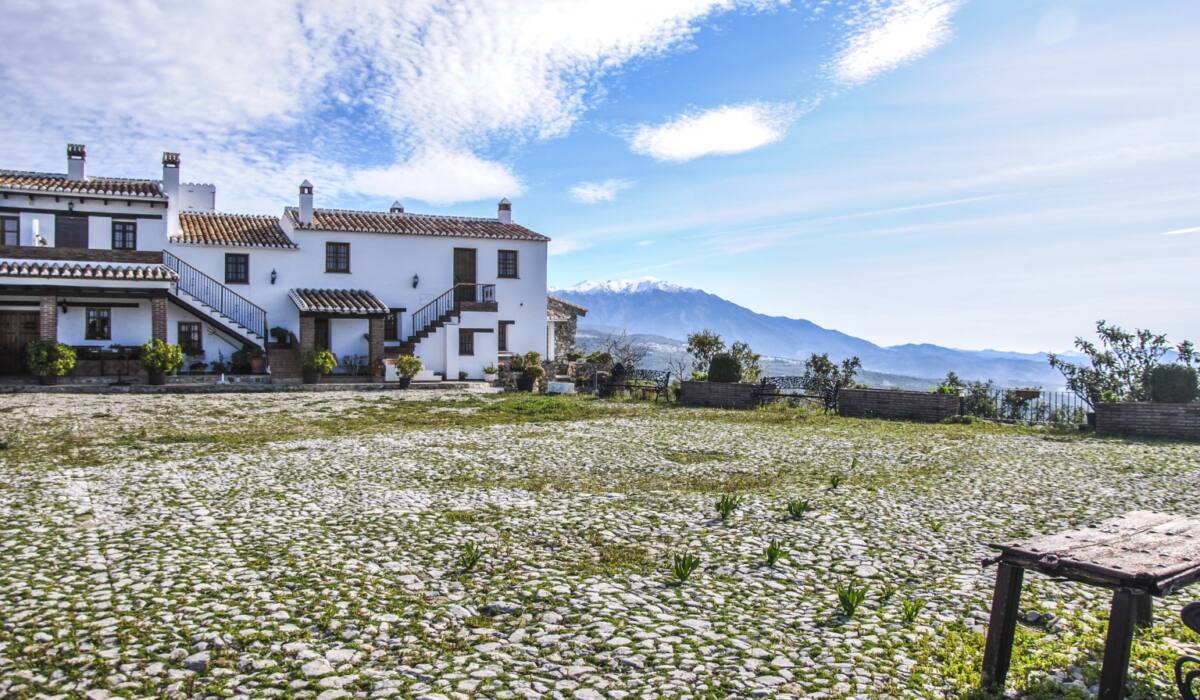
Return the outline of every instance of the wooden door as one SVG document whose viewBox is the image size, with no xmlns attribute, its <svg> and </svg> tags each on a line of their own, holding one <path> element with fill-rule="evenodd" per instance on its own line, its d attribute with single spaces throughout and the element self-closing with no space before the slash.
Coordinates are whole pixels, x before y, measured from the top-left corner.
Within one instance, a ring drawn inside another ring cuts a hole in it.
<svg viewBox="0 0 1200 700">
<path fill-rule="evenodd" d="M 55 248 L 88 248 L 88 217 L 55 215 Z"/>
<path fill-rule="evenodd" d="M 0 374 L 7 375 L 21 374 L 25 372 L 24 361 L 24 352 L 27 344 L 38 338 L 39 312 L 18 312 L 6 311 L 0 313 Z"/>
<path fill-rule="evenodd" d="M 454 270 L 455 302 L 469 302 L 476 301 L 476 253 L 476 249 L 454 248 Z"/>
<path fill-rule="evenodd" d="M 314 330 L 315 332 L 314 345 L 316 349 L 323 349 L 327 350 L 331 348 L 330 331 L 330 324 L 328 318 L 319 317 L 314 319 Z"/>
</svg>

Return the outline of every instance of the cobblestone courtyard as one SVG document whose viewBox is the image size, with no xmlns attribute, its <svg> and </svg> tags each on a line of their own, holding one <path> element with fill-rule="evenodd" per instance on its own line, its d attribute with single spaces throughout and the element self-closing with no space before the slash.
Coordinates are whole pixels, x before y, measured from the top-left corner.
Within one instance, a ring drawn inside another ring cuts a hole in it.
<svg viewBox="0 0 1200 700">
<path fill-rule="evenodd" d="M 0 697 L 124 697 L 671 697 L 974 697 L 993 571 L 980 568 L 986 542 L 1057 530 L 1136 509 L 1196 513 L 1200 446 L 991 425 L 919 425 L 833 418 L 797 410 L 730 412 L 575 399 L 499 398 L 425 391 L 203 396 L 122 396 L 20 395 L 0 398 L 0 661 Z M 1097 678 L 1108 601 L 1104 591 L 1028 578 L 1024 607 L 1058 617 L 1051 629 L 1020 627 L 1010 686 L 1027 698 L 1087 697 Z M 1136 638 L 1132 670 L 1133 698 L 1171 698 L 1170 662 L 1200 642 L 1177 622 L 1181 605 L 1200 596 L 1194 588 L 1157 605 L 1155 626 Z M 849 619 L 839 613 L 837 587 L 854 582 L 866 589 L 865 603 Z M 671 583 L 671 556 L 686 551 L 700 558 L 700 568 L 683 586 Z M 727 522 L 719 520 L 714 504 L 723 492 L 743 497 Z M 794 499 L 808 499 L 813 511 L 795 519 L 786 509 Z M 460 561 L 470 542 L 483 552 L 471 572 Z M 774 568 L 764 564 L 764 549 L 775 540 L 783 550 Z"/>
</svg>

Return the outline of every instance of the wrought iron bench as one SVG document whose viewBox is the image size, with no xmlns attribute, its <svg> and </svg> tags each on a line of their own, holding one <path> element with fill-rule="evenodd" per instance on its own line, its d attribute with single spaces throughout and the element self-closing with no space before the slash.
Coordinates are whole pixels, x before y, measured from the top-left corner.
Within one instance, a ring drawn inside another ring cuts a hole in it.
<svg viewBox="0 0 1200 700">
<path fill-rule="evenodd" d="M 637 391 L 643 399 L 653 396 L 656 402 L 661 396 L 670 399 L 669 389 L 671 372 L 662 370 L 636 369 L 626 375 L 624 381 L 619 388 L 628 391 L 632 394 Z"/>
<path fill-rule="evenodd" d="M 1200 658 L 1184 655 L 1175 662 L 1175 677 L 1177 686 L 1183 700 L 1200 700 Z M 1200 602 L 1193 602 L 1183 608 L 1181 615 L 1184 624 L 1194 632 L 1200 635 Z M 1193 666 L 1192 670 L 1184 671 L 1186 666 Z"/>
</svg>

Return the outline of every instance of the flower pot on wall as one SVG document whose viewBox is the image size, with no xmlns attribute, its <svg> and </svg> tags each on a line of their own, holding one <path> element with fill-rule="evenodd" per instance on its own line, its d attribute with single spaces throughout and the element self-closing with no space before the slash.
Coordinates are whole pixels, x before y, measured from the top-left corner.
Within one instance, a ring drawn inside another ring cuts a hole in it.
<svg viewBox="0 0 1200 700">
<path fill-rule="evenodd" d="M 320 382 L 321 374 L 319 370 L 308 368 L 307 367 L 302 369 L 302 379 L 305 384 L 316 384 Z"/>
</svg>

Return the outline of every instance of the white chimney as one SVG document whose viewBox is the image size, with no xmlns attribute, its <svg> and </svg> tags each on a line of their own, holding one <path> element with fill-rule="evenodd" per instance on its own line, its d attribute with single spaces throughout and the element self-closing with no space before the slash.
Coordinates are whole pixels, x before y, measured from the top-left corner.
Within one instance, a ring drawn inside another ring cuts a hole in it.
<svg viewBox="0 0 1200 700">
<path fill-rule="evenodd" d="M 507 198 L 503 198 L 498 205 L 498 222 L 506 224 L 512 224 L 512 207 L 511 203 Z"/>
<path fill-rule="evenodd" d="M 299 222 L 306 225 L 312 223 L 314 207 L 313 204 L 313 186 L 307 179 L 301 183 L 299 190 Z"/>
<path fill-rule="evenodd" d="M 395 214 L 404 214 L 405 210 L 403 205 L 398 199 L 392 203 L 388 213 Z"/>
<path fill-rule="evenodd" d="M 162 189 L 168 200 L 167 233 L 169 237 L 174 237 L 178 232 L 178 215 L 182 208 L 182 203 L 180 193 L 180 157 L 178 153 L 168 152 L 162 152 Z"/>
<path fill-rule="evenodd" d="M 82 181 L 86 179 L 86 149 L 84 144 L 67 144 L 68 171 L 67 178 L 73 181 Z"/>
</svg>

